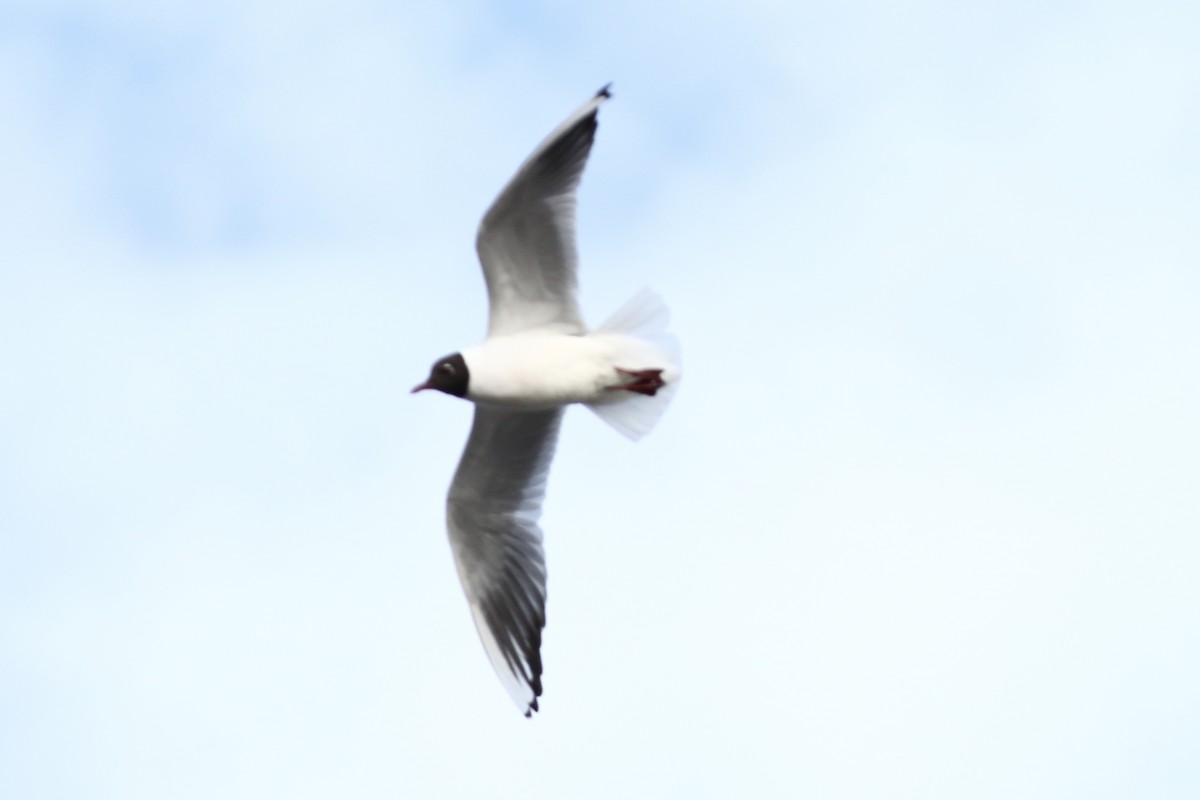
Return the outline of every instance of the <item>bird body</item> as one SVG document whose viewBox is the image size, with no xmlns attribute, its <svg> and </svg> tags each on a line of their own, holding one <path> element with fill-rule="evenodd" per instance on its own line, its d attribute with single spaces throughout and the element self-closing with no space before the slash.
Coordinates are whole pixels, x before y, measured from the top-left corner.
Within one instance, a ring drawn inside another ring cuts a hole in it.
<svg viewBox="0 0 1200 800">
<path fill-rule="evenodd" d="M 526 410 L 548 409 L 573 404 L 603 405 L 625 399 L 613 394 L 624 381 L 619 370 L 636 371 L 663 365 L 666 361 L 642 340 L 627 334 L 602 330 L 592 334 L 570 335 L 537 331 L 494 337 L 461 352 L 471 375 L 467 399 L 477 403 Z"/>
<path fill-rule="evenodd" d="M 598 107 L 610 97 L 607 86 L 562 122 L 533 152 L 486 212 L 477 233 L 477 247 L 489 296 L 488 335 L 482 342 L 437 360 L 415 392 L 431 388 L 475 403 L 474 423 L 447 497 L 447 524 L 456 567 L 484 648 L 503 684 L 526 717 L 536 710 L 542 690 L 541 632 L 545 623 L 546 575 L 539 516 L 565 406 L 583 404 L 628 438 L 638 439 L 654 426 L 673 397 L 681 374 L 678 343 L 667 330 L 667 309 L 656 294 L 644 289 L 593 331 L 585 327 L 576 297 L 575 193 L 594 139 Z"/>
<path fill-rule="evenodd" d="M 493 337 L 462 352 L 471 376 L 467 398 L 477 403 L 528 410 L 553 408 L 573 403 L 586 403 L 599 397 L 607 383 L 616 383 L 617 376 L 611 364 L 611 343 L 597 337 L 533 331 L 506 336 Z"/>
</svg>

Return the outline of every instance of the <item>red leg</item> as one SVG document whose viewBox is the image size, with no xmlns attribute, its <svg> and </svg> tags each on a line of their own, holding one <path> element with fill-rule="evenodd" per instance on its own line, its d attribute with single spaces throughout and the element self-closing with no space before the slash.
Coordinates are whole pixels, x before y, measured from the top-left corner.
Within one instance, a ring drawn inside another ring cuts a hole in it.
<svg viewBox="0 0 1200 800">
<path fill-rule="evenodd" d="M 663 369 L 629 370 L 617 367 L 617 372 L 622 376 L 634 379 L 626 383 L 607 387 L 611 391 L 622 390 L 634 392 L 648 396 L 655 396 L 658 390 L 666 385 L 661 376 Z"/>
</svg>

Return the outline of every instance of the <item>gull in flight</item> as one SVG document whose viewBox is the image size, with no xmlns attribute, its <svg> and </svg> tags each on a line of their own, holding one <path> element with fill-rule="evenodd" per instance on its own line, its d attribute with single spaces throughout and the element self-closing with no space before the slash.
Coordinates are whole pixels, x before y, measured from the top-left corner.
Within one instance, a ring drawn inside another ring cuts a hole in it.
<svg viewBox="0 0 1200 800">
<path fill-rule="evenodd" d="M 586 327 L 577 302 L 576 192 L 596 134 L 598 109 L 611 96 L 607 85 L 567 118 L 530 155 L 484 215 L 477 234 L 476 245 L 488 292 L 489 320 L 484 341 L 437 360 L 415 392 L 431 389 L 471 401 L 475 407 L 472 428 L 447 497 L 447 524 L 456 567 L 484 648 L 502 683 L 527 718 L 537 709 L 542 689 L 541 636 L 545 622 L 546 572 L 539 519 L 549 469 L 566 405 L 582 404 L 630 439 L 637 440 L 654 426 L 671 400 L 681 376 L 679 345 L 667 330 L 668 310 L 656 294 L 644 289 L 596 329 Z"/>
</svg>

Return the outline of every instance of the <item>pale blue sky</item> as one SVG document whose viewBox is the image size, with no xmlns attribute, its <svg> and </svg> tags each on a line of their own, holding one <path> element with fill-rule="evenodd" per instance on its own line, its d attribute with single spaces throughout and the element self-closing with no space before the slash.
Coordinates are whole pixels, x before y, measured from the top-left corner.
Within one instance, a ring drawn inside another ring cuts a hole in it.
<svg viewBox="0 0 1200 800">
<path fill-rule="evenodd" d="M 1179 3 L 740 3 L 736 12 L 693 4 L 405 3 L 88 3 L 11 1 L 0 9 L 0 568 L 0 797 L 24 798 L 477 797 L 1190 798 L 1200 793 L 1200 501 L 1200 234 L 1200 12 Z M 583 308 L 597 322 L 646 283 L 670 302 L 689 377 L 659 430 L 634 447 L 582 410 L 568 415 L 544 517 L 550 575 L 543 713 L 524 721 L 490 670 L 458 587 L 442 522 L 443 496 L 470 422 L 465 404 L 407 393 L 435 357 L 475 341 L 484 328 L 484 294 L 471 243 L 478 217 L 529 149 L 570 110 L 609 80 L 615 83 L 580 197 Z"/>
</svg>

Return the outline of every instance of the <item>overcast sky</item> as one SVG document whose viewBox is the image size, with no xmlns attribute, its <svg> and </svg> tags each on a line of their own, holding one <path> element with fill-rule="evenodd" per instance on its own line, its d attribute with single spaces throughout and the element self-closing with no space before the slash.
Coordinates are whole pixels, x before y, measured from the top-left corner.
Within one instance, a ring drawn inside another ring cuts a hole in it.
<svg viewBox="0 0 1200 800">
<path fill-rule="evenodd" d="M 1200 795 L 1200 138 L 1200 9 L 1182 2 L 669 3 L 127 2 L 7 0 L 0 14 L 0 796 L 17 799 L 564 797 L 1062 798 L 1193 798 Z M 470 424 L 470 406 L 445 396 L 408 395 L 434 358 L 478 340 L 487 314 L 472 238 L 479 216 L 528 151 L 574 107 L 612 80 L 581 194 L 582 307 L 595 323 L 646 284 L 671 304 L 688 376 L 659 429 L 635 446 L 580 409 L 567 415 L 543 520 L 550 577 L 543 713 L 523 720 L 488 665 L 457 582 L 443 525 L 444 494 Z"/>
</svg>

